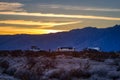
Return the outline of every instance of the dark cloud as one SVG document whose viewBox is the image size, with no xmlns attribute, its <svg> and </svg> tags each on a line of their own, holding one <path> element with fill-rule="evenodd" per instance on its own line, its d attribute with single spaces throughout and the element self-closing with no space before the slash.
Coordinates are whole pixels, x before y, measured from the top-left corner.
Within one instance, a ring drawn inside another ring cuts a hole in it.
<svg viewBox="0 0 120 80">
<path fill-rule="evenodd" d="M 34 4 L 35 3 L 40 3 L 53 4 L 61 4 L 74 5 L 88 6 L 92 6 L 105 7 L 116 8 L 120 8 L 120 4 L 119 6 L 120 0 L 1 0 L 1 1 L 5 2 L 3 1 L 10 2 L 15 2 L 28 3 Z"/>
</svg>

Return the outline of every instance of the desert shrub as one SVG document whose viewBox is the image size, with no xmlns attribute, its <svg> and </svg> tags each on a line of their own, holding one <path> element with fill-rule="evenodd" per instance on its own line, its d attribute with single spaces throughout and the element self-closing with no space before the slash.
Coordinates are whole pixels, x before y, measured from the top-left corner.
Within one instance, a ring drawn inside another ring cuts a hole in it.
<svg viewBox="0 0 120 80">
<path fill-rule="evenodd" d="M 113 66 L 117 68 L 117 71 L 120 71 L 120 59 L 116 58 L 117 59 L 107 59 L 106 58 L 105 63 L 111 66 Z"/>
<path fill-rule="evenodd" d="M 51 78 L 60 78 L 60 76 L 65 72 L 62 70 L 54 72 L 48 77 Z"/>
<path fill-rule="evenodd" d="M 108 72 L 116 69 L 113 67 L 111 67 L 107 65 L 97 65 L 93 67 L 90 71 L 90 72 L 92 75 L 96 75 L 100 77 L 106 77 Z"/>
<path fill-rule="evenodd" d="M 55 68 L 56 64 L 56 63 L 55 59 L 52 59 L 48 57 L 43 57 L 39 59 L 38 58 L 39 62 L 37 62 L 38 66 L 40 66 L 45 69 L 51 69 Z"/>
<path fill-rule="evenodd" d="M 13 67 L 9 67 L 5 72 L 5 73 L 10 75 L 14 75 L 14 74 L 17 70 L 17 69 Z"/>
<path fill-rule="evenodd" d="M 112 59 L 105 59 L 105 61 L 104 62 L 109 65 L 114 65 L 114 60 Z"/>
<path fill-rule="evenodd" d="M 81 62 L 79 64 L 79 70 L 84 71 L 88 71 L 89 70 L 91 66 L 89 61 L 88 60 L 84 62 L 85 63 Z"/>
<path fill-rule="evenodd" d="M 22 76 L 28 80 L 33 80 L 31 79 L 36 80 L 42 79 L 41 78 L 46 70 L 47 70 L 51 69 L 55 67 L 54 62 L 55 61 L 50 58 L 46 57 L 29 57 L 31 56 L 27 57 L 26 61 L 27 59 L 26 64 L 25 64 L 20 68 L 25 70 L 28 72 L 24 72 L 23 70 L 22 74 L 20 71 L 16 73 L 18 77 L 19 76 L 21 79 L 21 75 Z M 32 77 L 30 76 L 32 73 Z M 19 72 L 21 73 L 20 75 Z"/>
<path fill-rule="evenodd" d="M 9 62 L 5 60 L 0 60 L 0 67 L 5 68 L 5 69 L 9 68 Z"/>
<path fill-rule="evenodd" d="M 112 79 L 105 77 L 101 77 L 95 74 L 91 76 L 88 80 L 112 80 Z"/>
<path fill-rule="evenodd" d="M 92 75 L 89 73 L 90 65 L 90 64 L 88 60 L 87 61 L 83 63 L 84 62 L 80 62 L 79 64 L 79 68 L 75 69 L 71 69 L 69 72 L 69 75 L 73 77 L 82 78 L 88 78 Z"/>
<path fill-rule="evenodd" d="M 14 50 L 9 53 L 12 57 L 16 57 L 23 56 L 23 51 L 21 50 Z"/>
<path fill-rule="evenodd" d="M 40 80 L 38 79 L 37 78 L 31 71 L 23 69 L 16 71 L 14 75 L 14 77 L 18 78 L 22 80 Z"/>
<path fill-rule="evenodd" d="M 43 67 L 36 64 L 30 71 L 34 74 L 38 76 L 42 76 L 45 70 Z"/>
<path fill-rule="evenodd" d="M 107 71 L 103 69 L 101 69 L 97 70 L 94 74 L 96 74 L 101 77 L 107 76 L 106 75 L 108 71 Z"/>
<path fill-rule="evenodd" d="M 21 80 L 16 78 L 15 78 L 11 76 L 3 74 L 4 75 L 0 74 L 0 80 Z"/>
<path fill-rule="evenodd" d="M 9 52 L 11 51 L 4 50 L 0 51 L 0 56 L 2 57 L 7 56 L 11 53 Z"/>
<path fill-rule="evenodd" d="M 41 58 L 37 57 L 35 58 L 33 57 L 27 57 L 27 64 L 26 64 L 29 68 L 30 69 L 36 65 L 39 67 L 41 67 L 45 69 L 55 68 L 56 63 L 55 59 L 53 59 L 46 57 L 39 57 Z"/>
<path fill-rule="evenodd" d="M 2 74 L 5 70 L 5 69 L 0 67 L 0 74 Z"/>
<path fill-rule="evenodd" d="M 26 61 L 27 62 L 25 66 L 27 66 L 27 70 L 28 68 L 30 70 L 33 66 L 34 68 L 34 66 L 36 63 L 35 59 L 32 57 L 25 57 L 27 58 Z"/>
<path fill-rule="evenodd" d="M 120 78 L 120 72 L 116 71 L 111 71 L 106 75 L 109 75 L 107 76 L 113 80 L 117 80 L 116 79 Z"/>
<path fill-rule="evenodd" d="M 70 76 L 80 78 L 88 78 L 92 75 L 90 73 L 86 71 L 82 71 L 81 69 L 73 69 L 69 72 Z"/>
<path fill-rule="evenodd" d="M 120 71 L 120 64 L 117 68 L 117 71 Z"/>
<path fill-rule="evenodd" d="M 71 76 L 70 76 L 68 71 L 66 71 L 63 69 L 54 69 L 52 70 L 48 70 L 50 71 L 46 72 L 44 76 L 48 78 L 48 79 L 52 79 L 53 80 L 53 79 L 64 80 L 71 80 Z"/>
<path fill-rule="evenodd" d="M 46 75 L 48 79 L 52 79 L 53 80 L 53 79 L 64 80 L 72 80 L 72 78 L 89 78 L 91 75 L 89 73 L 80 71 L 77 69 L 73 69 L 69 71 L 62 69 L 58 69 L 48 72 L 49 75 Z"/>
<path fill-rule="evenodd" d="M 118 66 L 119 66 L 120 62 L 120 59 L 116 59 L 118 58 L 114 59 L 106 59 L 104 62 L 109 65 Z"/>
<path fill-rule="evenodd" d="M 67 71 L 60 76 L 60 80 L 72 80 L 72 77 L 68 71 Z"/>
<path fill-rule="evenodd" d="M 119 66 L 120 66 L 120 58 L 116 58 L 115 60 L 114 58 L 114 65 Z"/>
</svg>

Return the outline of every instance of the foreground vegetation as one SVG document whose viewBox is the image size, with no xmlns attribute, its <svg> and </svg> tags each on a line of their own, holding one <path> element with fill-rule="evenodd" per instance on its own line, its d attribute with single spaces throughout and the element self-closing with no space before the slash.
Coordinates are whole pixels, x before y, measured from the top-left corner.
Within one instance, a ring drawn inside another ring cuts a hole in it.
<svg viewBox="0 0 120 80">
<path fill-rule="evenodd" d="M 101 52 L 94 50 L 85 50 L 78 52 L 56 52 L 38 51 L 36 52 L 32 51 L 28 51 L 16 50 L 14 51 L 0 51 L 0 79 L 11 80 L 120 80 L 120 55 L 119 53 L 111 52 Z"/>
</svg>

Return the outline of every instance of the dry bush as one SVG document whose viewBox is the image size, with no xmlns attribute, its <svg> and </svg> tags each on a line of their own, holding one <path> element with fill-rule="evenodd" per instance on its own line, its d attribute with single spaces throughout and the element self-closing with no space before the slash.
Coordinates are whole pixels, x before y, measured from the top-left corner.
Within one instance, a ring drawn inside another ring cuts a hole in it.
<svg viewBox="0 0 120 80">
<path fill-rule="evenodd" d="M 55 69 L 51 70 L 45 73 L 45 75 L 44 75 L 46 78 L 48 80 L 50 79 L 51 80 L 55 79 L 60 80 L 71 80 L 72 78 L 69 73 L 69 72 L 64 69 Z"/>
<path fill-rule="evenodd" d="M 80 78 L 89 78 L 91 76 L 90 73 L 82 71 L 78 69 L 72 69 L 70 72 L 70 76 Z"/>
<path fill-rule="evenodd" d="M 107 74 L 109 78 L 113 80 L 118 80 L 116 79 L 120 78 L 120 72 L 116 71 L 111 71 Z"/>
<path fill-rule="evenodd" d="M 25 80 L 41 80 L 42 77 L 45 71 L 51 69 L 55 68 L 54 60 L 50 59 L 52 58 L 42 57 L 27 57 L 26 61 L 27 60 L 25 65 L 24 63 L 24 65 L 20 67 L 21 68 L 17 70 L 14 74 L 14 76 L 20 79 Z"/>
<path fill-rule="evenodd" d="M 14 75 L 17 70 L 17 69 L 13 67 L 9 67 L 5 72 L 7 74 L 12 76 L 13 75 Z"/>
<path fill-rule="evenodd" d="M 88 78 L 92 75 L 89 73 L 90 65 L 90 64 L 88 60 L 84 63 L 79 62 L 81 63 L 79 63 L 79 68 L 70 70 L 69 75 L 73 77 L 82 78 Z"/>
<path fill-rule="evenodd" d="M 5 69 L 9 68 L 9 62 L 5 60 L 0 60 L 0 67 L 5 68 Z"/>
</svg>

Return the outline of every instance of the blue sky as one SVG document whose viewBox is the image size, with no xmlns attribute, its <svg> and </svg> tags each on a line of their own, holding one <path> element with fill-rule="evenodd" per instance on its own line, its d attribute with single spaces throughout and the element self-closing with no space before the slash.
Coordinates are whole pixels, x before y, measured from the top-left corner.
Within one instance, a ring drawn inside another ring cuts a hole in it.
<svg viewBox="0 0 120 80">
<path fill-rule="evenodd" d="M 97 27 L 102 28 L 109 27 L 120 23 L 120 4 L 119 6 L 120 0 L 0 0 L 0 34 L 43 34 L 62 31 L 68 31 L 72 29 L 81 28 L 83 28 L 89 26 Z"/>
</svg>

